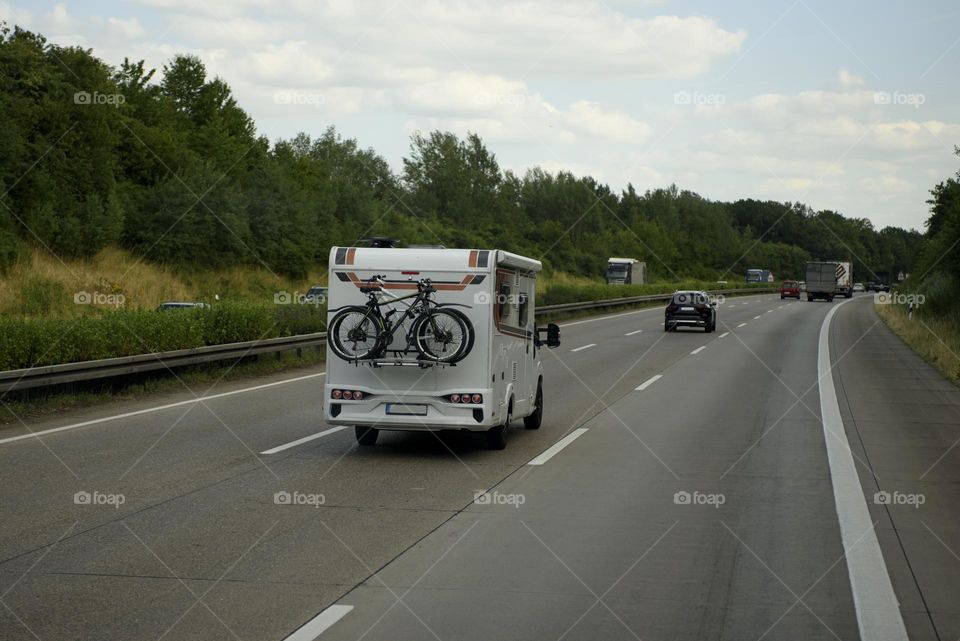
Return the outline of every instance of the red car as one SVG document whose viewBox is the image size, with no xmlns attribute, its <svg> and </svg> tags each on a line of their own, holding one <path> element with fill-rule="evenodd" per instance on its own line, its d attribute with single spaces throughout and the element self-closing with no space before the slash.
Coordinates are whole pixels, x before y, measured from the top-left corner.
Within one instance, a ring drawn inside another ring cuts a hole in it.
<svg viewBox="0 0 960 641">
<path fill-rule="evenodd" d="M 800 301 L 800 286 L 798 281 L 792 280 L 783 281 L 780 286 L 780 293 L 781 299 L 788 297 L 793 297 Z"/>
</svg>

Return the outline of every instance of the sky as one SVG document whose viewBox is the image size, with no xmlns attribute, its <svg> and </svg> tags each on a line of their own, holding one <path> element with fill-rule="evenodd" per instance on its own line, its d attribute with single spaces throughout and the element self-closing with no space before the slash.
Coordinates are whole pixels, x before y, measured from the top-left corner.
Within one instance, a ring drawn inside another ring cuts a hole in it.
<svg viewBox="0 0 960 641">
<path fill-rule="evenodd" d="M 923 230 L 930 188 L 960 168 L 953 146 L 960 143 L 960 8 L 954 0 L 889 1 L 783 0 L 724 2 L 665 0 L 472 0 L 468 1 L 402 0 L 146 0 L 24 3 L 0 0 L 0 19 L 41 33 L 54 43 L 87 47 L 110 64 L 141 59 L 159 71 L 177 53 L 197 54 L 210 72 L 226 81 L 261 133 L 274 141 L 304 132 L 317 136 L 330 126 L 380 153 L 398 171 L 413 132 L 443 129 L 462 135 L 478 132 L 504 168 L 521 174 L 534 166 L 592 176 L 618 190 L 631 183 L 639 192 L 675 184 L 717 201 L 753 198 L 795 202 L 871 220 L 877 229 L 890 225 Z"/>
</svg>

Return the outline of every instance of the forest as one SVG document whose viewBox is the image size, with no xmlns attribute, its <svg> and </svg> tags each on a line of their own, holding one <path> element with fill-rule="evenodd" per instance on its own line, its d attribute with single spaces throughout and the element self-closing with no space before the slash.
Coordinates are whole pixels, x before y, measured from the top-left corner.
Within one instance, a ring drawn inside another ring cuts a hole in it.
<svg viewBox="0 0 960 641">
<path fill-rule="evenodd" d="M 13 264 L 31 245 L 70 259 L 88 257 L 115 245 L 157 264 L 195 270 L 249 263 L 289 277 L 303 277 L 313 265 L 326 263 L 330 245 L 352 245 L 365 236 L 392 236 L 407 244 L 442 244 L 449 247 L 498 247 L 543 259 L 547 269 L 600 279 L 608 256 L 632 256 L 646 261 L 653 281 L 678 281 L 688 279 L 742 281 L 747 267 L 767 268 L 779 278 L 800 277 L 805 260 L 850 259 L 860 281 L 878 280 L 914 268 L 921 255 L 928 256 L 956 233 L 956 181 L 941 184 L 927 234 L 891 227 L 877 230 L 867 218 L 850 218 L 831 210 L 816 211 L 801 203 L 746 200 L 719 203 L 675 186 L 614 190 L 590 177 L 533 168 L 521 175 L 503 169 L 479 136 L 437 131 L 414 134 L 401 168 L 395 169 L 378 153 L 338 134 L 334 127 L 273 142 L 258 134 L 255 123 L 236 101 L 226 80 L 209 76 L 201 59 L 178 54 L 158 71 L 128 59 L 115 68 L 82 48 L 53 45 L 38 34 L 3 24 L 0 33 L 0 226 L 0 270 Z"/>
</svg>

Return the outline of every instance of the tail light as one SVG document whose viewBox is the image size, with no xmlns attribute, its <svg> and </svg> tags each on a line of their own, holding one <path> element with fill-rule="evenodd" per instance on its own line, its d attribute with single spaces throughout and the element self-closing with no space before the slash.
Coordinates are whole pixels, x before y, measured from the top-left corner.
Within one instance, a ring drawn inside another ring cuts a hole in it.
<svg viewBox="0 0 960 641">
<path fill-rule="evenodd" d="M 364 397 L 364 393 L 360 391 L 334 389 L 331 393 L 331 397 L 334 399 L 353 400 L 362 400 Z"/>
<path fill-rule="evenodd" d="M 468 392 L 464 393 L 455 393 L 448 396 L 450 403 L 469 404 L 481 404 L 483 399 L 481 394 L 477 393 L 472 394 Z"/>
<path fill-rule="evenodd" d="M 671 302 L 668 306 L 667 305 L 666 311 L 671 312 L 675 311 L 678 309 L 678 305 L 675 305 L 677 304 Z"/>
</svg>

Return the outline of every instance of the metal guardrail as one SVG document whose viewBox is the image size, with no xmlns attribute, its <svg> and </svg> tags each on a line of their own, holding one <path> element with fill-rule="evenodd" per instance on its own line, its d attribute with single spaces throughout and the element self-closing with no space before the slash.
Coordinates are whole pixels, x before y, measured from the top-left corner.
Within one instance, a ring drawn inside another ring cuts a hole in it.
<svg viewBox="0 0 960 641">
<path fill-rule="evenodd" d="M 14 370 L 0 372 L 0 393 L 68 383 L 94 380 L 119 376 L 220 361 L 267 353 L 275 353 L 325 345 L 326 332 L 317 333 L 162 352 Z M 656 294 L 594 301 L 558 304 L 539 307 L 535 311 L 535 317 L 571 311 L 598 309 L 669 300 L 672 294 Z M 767 293 L 778 290 L 773 288 L 748 288 L 744 289 L 718 290 L 714 294 Z"/>
<path fill-rule="evenodd" d="M 309 334 L 170 351 L 23 369 L 0 372 L 0 392 L 19 390 L 140 373 L 232 359 L 259 354 L 280 352 L 309 347 L 318 347 L 325 344 L 326 332 Z"/>
<path fill-rule="evenodd" d="M 579 302 L 558 304 L 538 307 L 535 312 L 536 316 L 572 311 L 607 308 L 647 302 L 667 301 L 671 299 L 673 293 L 663 294 L 645 295 L 585 302 Z M 761 288 L 747 288 L 711 291 L 710 293 L 717 294 L 769 293 L 779 291 L 777 288 Z"/>
</svg>

